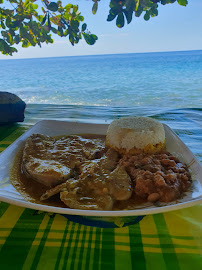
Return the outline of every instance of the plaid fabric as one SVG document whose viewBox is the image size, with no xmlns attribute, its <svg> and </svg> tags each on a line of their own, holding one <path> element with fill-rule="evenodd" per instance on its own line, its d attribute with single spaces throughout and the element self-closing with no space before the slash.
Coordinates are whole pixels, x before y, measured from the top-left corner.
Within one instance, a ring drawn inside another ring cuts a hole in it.
<svg viewBox="0 0 202 270">
<path fill-rule="evenodd" d="M 201 263 L 202 244 L 201 239 L 201 205 L 162 214 L 149 215 L 145 217 L 137 224 L 122 228 L 112 229 L 90 227 L 71 222 L 62 216 L 20 207 L 1 202 L 0 205 L 0 269 L 11 270 L 32 270 L 37 269 L 50 270 L 55 269 L 106 270 L 155 269 L 182 270 L 200 269 Z M 29 106 L 27 110 L 26 118 L 25 122 L 21 124 L 9 125 L 0 127 L 0 151 L 2 151 L 18 137 L 26 131 L 30 126 L 43 117 L 51 119 L 55 119 L 61 111 L 59 106 L 56 114 L 55 106 L 47 110 L 46 106 L 42 106 L 36 112 L 34 106 Z M 201 159 L 201 149 L 198 144 L 201 138 L 201 134 L 198 127 L 197 131 L 188 124 L 189 131 L 180 124 L 181 129 L 176 130 L 183 140 L 196 148 L 195 154 Z M 177 114 L 175 111 L 171 117 L 171 113 L 161 116 L 161 120 L 165 122 L 172 122 L 173 126 L 177 125 Z M 181 111 L 179 112 L 181 121 L 186 118 L 186 124 L 193 119 L 194 125 L 197 125 L 196 116 L 192 111 L 189 117 Z M 198 137 L 194 136 L 194 132 L 198 132 Z M 160 115 L 154 116 L 159 119 Z"/>
</svg>

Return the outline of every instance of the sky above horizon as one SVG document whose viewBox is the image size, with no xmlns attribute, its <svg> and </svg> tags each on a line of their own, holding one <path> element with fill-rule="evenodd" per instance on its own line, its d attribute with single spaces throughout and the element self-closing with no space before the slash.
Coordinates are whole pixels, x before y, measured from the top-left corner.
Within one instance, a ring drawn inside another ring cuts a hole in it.
<svg viewBox="0 0 202 270">
<path fill-rule="evenodd" d="M 0 54 L 0 59 L 38 58 L 43 57 L 54 57 L 67 56 L 90 55 L 109 54 L 130 53 L 155 52 L 171 51 L 202 50 L 202 19 L 201 15 L 202 5 L 202 0 L 190 0 L 186 7 L 180 6 L 177 2 L 173 4 L 169 4 L 164 6 L 159 4 L 159 13 L 157 17 L 153 17 L 148 21 L 144 21 L 142 14 L 140 18 L 133 17 L 133 21 L 129 24 L 120 29 L 116 27 L 115 20 L 111 22 L 106 21 L 109 10 L 109 0 L 101 0 L 99 3 L 98 10 L 96 15 L 92 15 L 92 0 L 73 0 L 65 1 L 63 0 L 63 5 L 65 2 L 79 5 L 79 9 L 84 17 L 90 31 L 98 36 L 98 39 L 95 45 L 91 46 L 87 45 L 83 39 L 73 47 L 67 39 L 55 36 L 54 37 L 54 44 L 42 45 L 42 48 L 38 47 L 21 48 L 20 46 L 17 46 L 18 52 L 11 57 Z"/>
</svg>

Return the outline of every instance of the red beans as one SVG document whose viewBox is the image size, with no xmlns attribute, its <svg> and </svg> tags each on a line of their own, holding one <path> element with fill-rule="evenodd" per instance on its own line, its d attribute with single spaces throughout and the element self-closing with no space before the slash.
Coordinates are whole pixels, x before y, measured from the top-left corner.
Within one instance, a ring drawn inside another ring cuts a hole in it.
<svg viewBox="0 0 202 270">
<path fill-rule="evenodd" d="M 162 152 L 164 153 L 150 155 L 146 154 L 141 154 L 133 156 L 125 155 L 123 157 L 120 161 L 120 164 L 124 166 L 133 181 L 134 185 L 134 191 L 138 196 L 142 198 L 146 198 L 150 202 L 160 201 L 167 202 L 178 199 L 191 185 L 191 178 L 190 174 L 186 165 L 182 163 L 174 156 L 173 156 L 168 152 Z"/>
</svg>

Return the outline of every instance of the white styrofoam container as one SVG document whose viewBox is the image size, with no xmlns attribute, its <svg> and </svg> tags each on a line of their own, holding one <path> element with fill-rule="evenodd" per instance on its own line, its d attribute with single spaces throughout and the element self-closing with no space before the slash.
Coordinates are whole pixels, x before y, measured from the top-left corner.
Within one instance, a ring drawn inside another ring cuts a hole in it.
<svg viewBox="0 0 202 270">
<path fill-rule="evenodd" d="M 93 124 L 72 122 L 68 122 L 52 120 L 42 120 L 37 123 L 14 142 L 0 154 L 0 200 L 12 204 L 28 208 L 69 215 L 77 215 L 89 217 L 95 217 L 99 218 L 106 217 L 128 217 L 158 213 L 160 213 L 180 209 L 202 203 L 202 167 L 193 154 L 188 148 L 168 126 L 164 124 L 166 139 L 166 144 L 167 150 L 176 156 L 188 166 L 192 175 L 193 181 L 193 187 L 191 191 L 187 193 L 184 197 L 176 202 L 165 203 L 158 207 L 152 204 L 146 204 L 144 208 L 140 208 L 132 210 L 114 211 L 106 211 L 84 210 L 55 207 L 44 205 L 36 204 L 24 200 L 20 193 L 11 185 L 9 178 L 10 171 L 13 161 L 18 150 L 24 143 L 27 137 L 34 133 L 38 133 L 51 136 L 74 134 L 106 134 L 108 124 Z"/>
</svg>

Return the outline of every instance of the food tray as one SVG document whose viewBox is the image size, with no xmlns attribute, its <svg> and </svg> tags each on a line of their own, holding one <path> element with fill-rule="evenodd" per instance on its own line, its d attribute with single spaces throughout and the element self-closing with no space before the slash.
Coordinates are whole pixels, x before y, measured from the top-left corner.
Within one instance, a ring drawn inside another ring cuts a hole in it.
<svg viewBox="0 0 202 270">
<path fill-rule="evenodd" d="M 58 213 L 71 216 L 93 217 L 98 219 L 104 217 L 116 217 L 129 217 L 142 216 L 156 213 L 160 213 L 180 209 L 198 204 L 202 202 L 202 167 L 194 155 L 188 148 L 168 126 L 164 124 L 166 139 L 166 144 L 167 150 L 177 157 L 188 166 L 192 175 L 193 181 L 192 189 L 180 200 L 165 204 L 160 204 L 158 207 L 153 204 L 147 203 L 145 207 L 138 208 L 133 210 L 111 211 L 106 211 L 84 210 L 74 209 L 55 207 L 33 203 L 24 200 L 20 193 L 11 185 L 9 178 L 10 171 L 13 161 L 18 150 L 24 143 L 27 137 L 34 133 L 38 133 L 51 136 L 74 134 L 98 134 L 105 135 L 109 124 L 93 124 L 73 122 L 68 122 L 52 120 L 42 120 L 37 123 L 14 142 L 0 154 L 0 200 L 12 204 L 24 207 L 50 212 Z"/>
</svg>

